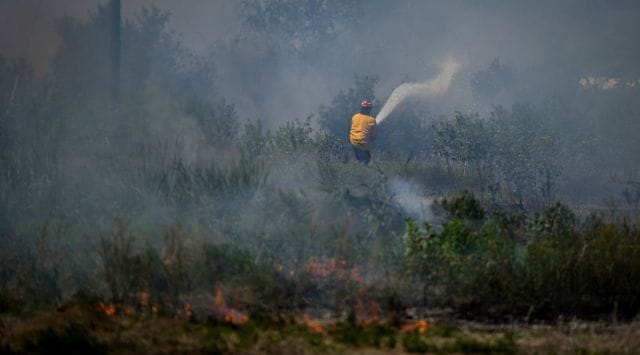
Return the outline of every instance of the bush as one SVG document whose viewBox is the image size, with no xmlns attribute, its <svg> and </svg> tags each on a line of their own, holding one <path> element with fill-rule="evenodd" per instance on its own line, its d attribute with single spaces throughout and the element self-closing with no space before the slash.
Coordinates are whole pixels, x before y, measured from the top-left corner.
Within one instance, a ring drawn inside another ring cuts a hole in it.
<svg viewBox="0 0 640 355">
<path fill-rule="evenodd" d="M 2 282 L 2 291 L 8 297 L 7 301 L 13 298 L 20 299 L 20 303 L 39 306 L 46 305 L 55 305 L 63 298 L 61 286 L 62 272 L 74 262 L 67 260 L 68 255 L 64 251 L 65 247 L 60 240 L 66 230 L 58 225 L 55 229 L 48 221 L 35 230 L 26 230 L 17 235 L 0 236 L 0 257 L 3 261 L 0 265 L 0 282 Z"/>
<path fill-rule="evenodd" d="M 504 215 L 472 224 L 466 224 L 457 218 L 449 219 L 438 232 L 428 223 L 421 228 L 409 218 L 404 239 L 407 270 L 418 275 L 424 288 L 420 293 L 430 304 L 453 307 L 464 314 L 491 318 L 520 317 L 554 318 L 560 315 L 587 317 L 607 316 L 613 313 L 619 318 L 633 318 L 640 310 L 640 302 L 634 295 L 640 292 L 640 232 L 637 226 L 594 223 L 579 232 L 576 227 L 576 217 L 564 206 L 557 204 L 540 213 L 527 218 L 525 236 L 515 239 L 513 233 L 518 228 L 505 229 L 504 225 L 508 220 L 521 225 L 520 218 L 507 219 Z"/>
<path fill-rule="evenodd" d="M 640 309 L 640 303 L 634 295 L 640 292 L 638 284 L 640 280 L 640 229 L 623 224 L 619 225 L 605 224 L 588 228 L 579 235 L 557 235 L 547 239 L 534 241 L 527 246 L 527 255 L 525 262 L 529 284 L 527 290 L 537 315 L 546 316 L 556 316 L 562 314 L 569 314 L 587 317 L 611 315 L 622 318 L 633 318 Z"/>
<path fill-rule="evenodd" d="M 359 347 L 360 346 L 369 346 L 377 348 L 384 346 L 391 348 L 395 346 L 394 339 L 397 331 L 386 324 L 377 322 L 370 325 L 364 325 L 358 324 L 355 313 L 351 312 L 345 321 L 339 322 L 331 329 L 330 334 L 336 341 L 347 345 Z"/>
<path fill-rule="evenodd" d="M 445 198 L 438 200 L 436 204 L 447 212 L 450 217 L 466 220 L 481 220 L 485 217 L 485 212 L 479 201 L 475 198 L 473 194 L 467 190 L 465 190 L 460 194 L 450 199 Z"/>
<path fill-rule="evenodd" d="M 207 143 L 213 146 L 223 147 L 227 146 L 237 138 L 239 132 L 238 125 L 239 121 L 237 115 L 233 106 L 227 104 L 223 101 L 219 103 L 212 103 L 197 98 L 193 98 L 187 102 L 185 109 L 185 113 L 195 119 L 204 135 Z"/>
</svg>

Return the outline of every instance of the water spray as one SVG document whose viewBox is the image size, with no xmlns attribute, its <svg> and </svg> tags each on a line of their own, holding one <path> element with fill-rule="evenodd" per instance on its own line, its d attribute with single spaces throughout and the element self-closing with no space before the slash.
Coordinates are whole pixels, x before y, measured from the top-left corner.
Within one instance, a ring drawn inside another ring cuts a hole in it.
<svg viewBox="0 0 640 355">
<path fill-rule="evenodd" d="M 403 83 L 394 89 L 379 113 L 376 119 L 378 124 L 382 122 L 396 107 L 408 97 L 413 96 L 432 97 L 443 93 L 447 91 L 451 82 L 452 78 L 459 69 L 461 65 L 454 59 L 449 57 L 441 66 L 441 70 L 437 77 L 429 81 L 418 83 Z"/>
</svg>

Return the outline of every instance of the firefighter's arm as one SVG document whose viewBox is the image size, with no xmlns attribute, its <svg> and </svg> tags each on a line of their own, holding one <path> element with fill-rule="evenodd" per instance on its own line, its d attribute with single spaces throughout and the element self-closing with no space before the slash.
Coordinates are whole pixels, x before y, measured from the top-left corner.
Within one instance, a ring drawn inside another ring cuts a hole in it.
<svg viewBox="0 0 640 355">
<path fill-rule="evenodd" d="M 374 140 L 376 138 L 377 132 L 377 125 L 375 120 L 373 120 L 370 126 L 369 131 L 369 136 L 371 140 Z"/>
</svg>

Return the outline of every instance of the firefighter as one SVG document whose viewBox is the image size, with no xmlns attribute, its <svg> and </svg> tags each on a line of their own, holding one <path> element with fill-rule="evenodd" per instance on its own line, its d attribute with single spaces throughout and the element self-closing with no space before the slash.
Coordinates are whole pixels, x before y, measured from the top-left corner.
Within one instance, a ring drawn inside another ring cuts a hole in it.
<svg viewBox="0 0 640 355">
<path fill-rule="evenodd" d="M 369 143 L 375 138 L 376 130 L 376 121 L 374 117 L 370 116 L 372 105 L 371 101 L 365 98 L 361 103 L 361 107 L 360 112 L 355 114 L 352 118 L 351 123 L 350 138 L 350 142 L 354 149 L 356 158 L 360 162 L 366 165 L 371 161 L 371 154 L 369 148 Z"/>
</svg>

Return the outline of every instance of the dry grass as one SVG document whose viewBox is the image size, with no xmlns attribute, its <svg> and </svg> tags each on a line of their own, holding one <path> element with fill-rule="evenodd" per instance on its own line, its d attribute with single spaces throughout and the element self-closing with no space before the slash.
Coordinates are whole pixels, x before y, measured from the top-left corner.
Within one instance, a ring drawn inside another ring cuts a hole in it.
<svg viewBox="0 0 640 355">
<path fill-rule="evenodd" d="M 574 321 L 559 325 L 539 325 L 523 328 L 518 331 L 519 336 L 517 342 L 519 349 L 524 353 L 594 353 L 637 354 L 640 348 L 640 322 L 634 322 L 616 325 L 612 325 L 601 323 Z"/>
<path fill-rule="evenodd" d="M 434 353 L 545 354 L 635 354 L 640 347 L 640 322 L 623 323 L 614 325 L 605 323 L 573 321 L 550 325 L 527 325 L 517 324 L 495 325 L 465 322 L 441 323 L 431 319 L 429 329 L 423 333 L 394 330 L 390 338 L 383 338 L 379 347 L 366 342 L 371 338 L 373 324 L 351 328 L 349 335 L 354 342 L 341 342 L 340 326 L 328 326 L 326 334 L 315 332 L 301 322 L 292 320 L 276 322 L 253 321 L 241 326 L 235 326 L 212 320 L 190 321 L 170 316 L 105 316 L 94 306 L 72 304 L 55 310 L 39 312 L 30 316 L 19 317 L 6 315 L 0 316 L 0 349 L 12 351 L 39 352 L 44 345 L 63 344 L 68 350 L 81 345 L 83 350 L 96 349 L 100 352 L 117 353 L 235 353 L 259 354 L 266 353 L 293 354 L 335 353 L 356 354 L 398 354 L 422 352 Z"/>
</svg>

